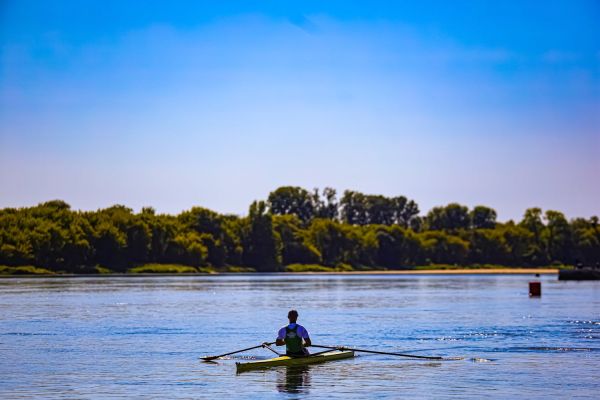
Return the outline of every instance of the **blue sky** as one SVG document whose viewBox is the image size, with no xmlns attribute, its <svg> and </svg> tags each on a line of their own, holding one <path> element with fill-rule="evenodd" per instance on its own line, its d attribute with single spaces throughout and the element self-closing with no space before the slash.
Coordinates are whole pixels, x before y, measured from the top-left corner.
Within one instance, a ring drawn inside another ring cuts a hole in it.
<svg viewBox="0 0 600 400">
<path fill-rule="evenodd" d="M 526 207 L 561 210 L 569 217 L 600 215 L 600 3 L 596 1 L 443 2 L 391 5 L 400 2 L 296 1 L 235 2 L 137 1 L 5 1 L 0 1 L 0 207 L 33 205 L 54 198 L 64 199 L 77 209 L 94 209 L 119 203 L 137 209 L 152 205 L 160 212 L 176 213 L 199 204 L 220 212 L 245 214 L 250 203 L 282 185 L 359 190 L 369 194 L 404 195 L 417 201 L 422 211 L 455 201 L 470 206 L 484 204 L 497 209 L 500 219 L 520 219 Z"/>
</svg>

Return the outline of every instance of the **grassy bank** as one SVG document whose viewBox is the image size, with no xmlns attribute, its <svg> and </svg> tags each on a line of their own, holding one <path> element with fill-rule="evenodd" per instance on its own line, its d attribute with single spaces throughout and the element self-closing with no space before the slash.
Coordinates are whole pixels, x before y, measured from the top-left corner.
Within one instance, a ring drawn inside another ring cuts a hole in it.
<svg viewBox="0 0 600 400">
<path fill-rule="evenodd" d="M 347 264 L 340 264 L 334 267 L 317 264 L 292 264 L 284 267 L 282 271 L 288 273 L 339 273 L 362 274 L 413 274 L 418 273 L 423 274 L 466 273 L 555 273 L 560 268 L 573 268 L 569 266 L 555 266 L 526 268 L 522 267 L 509 267 L 489 264 L 464 266 L 440 264 L 408 267 L 395 269 L 377 268 L 373 269 L 367 268 L 354 268 Z M 236 266 L 228 266 L 216 268 L 212 267 L 195 267 L 178 264 L 154 264 L 141 265 L 128 269 L 126 273 L 118 273 L 102 266 L 82 267 L 76 275 L 114 275 L 165 274 L 171 275 L 178 274 L 209 274 L 232 273 L 253 273 L 257 271 L 252 268 Z M 29 265 L 27 266 L 0 266 L 0 275 L 73 275 L 72 273 L 56 272 L 43 268 Z"/>
<path fill-rule="evenodd" d="M 511 269 L 517 270 L 526 269 L 534 271 L 540 269 L 547 269 L 570 268 L 570 267 L 561 265 L 557 266 L 529 267 L 510 267 L 498 265 L 490 264 L 479 264 L 464 266 L 457 265 L 437 264 L 433 264 L 435 265 L 417 266 L 407 269 L 411 270 L 424 271 L 434 270 L 438 271 L 441 270 L 445 271 L 462 270 L 513 270 Z"/>
<path fill-rule="evenodd" d="M 557 273 L 558 268 L 570 268 L 566 266 L 528 267 L 509 267 L 493 264 L 461 266 L 457 265 L 437 264 L 407 267 L 395 269 L 378 268 L 376 269 L 355 269 L 348 265 L 344 265 L 335 267 L 329 267 L 316 264 L 293 264 L 285 267 L 285 272 L 296 273 L 337 273 L 360 274 L 442 274 L 446 273 L 451 274 L 502 274 L 547 273 Z"/>
<path fill-rule="evenodd" d="M 147 274 L 151 273 L 162 274 L 198 274 L 196 273 L 205 274 L 228 273 L 247 273 L 256 272 L 256 270 L 252 268 L 236 266 L 228 266 L 216 268 L 210 267 L 195 267 L 177 264 L 146 264 L 132 268 L 127 271 L 128 274 Z"/>
<path fill-rule="evenodd" d="M 47 269 L 37 267 L 28 265 L 30 266 L 18 266 L 14 267 L 10 266 L 0 266 L 0 275 L 55 275 L 56 273 Z"/>
<path fill-rule="evenodd" d="M 292 264 L 285 267 L 284 270 L 286 272 L 298 273 L 307 272 L 326 272 L 330 273 L 335 272 L 347 272 L 355 270 L 349 265 L 345 264 L 340 264 L 335 267 L 329 267 L 317 264 Z"/>
<path fill-rule="evenodd" d="M 147 264 L 135 267 L 128 270 L 127 273 L 132 274 L 178 274 L 201 273 L 215 273 L 214 269 L 207 267 L 202 267 L 198 268 L 190 266 L 175 264 Z"/>
</svg>

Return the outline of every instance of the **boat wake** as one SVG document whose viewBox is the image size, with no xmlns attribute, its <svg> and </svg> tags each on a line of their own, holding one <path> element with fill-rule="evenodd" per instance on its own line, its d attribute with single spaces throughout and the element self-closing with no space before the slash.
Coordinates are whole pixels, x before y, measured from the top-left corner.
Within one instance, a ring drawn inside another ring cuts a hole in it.
<svg viewBox="0 0 600 400">
<path fill-rule="evenodd" d="M 489 363 L 494 361 L 492 359 L 480 358 L 470 358 L 470 361 L 474 363 Z"/>
<path fill-rule="evenodd" d="M 600 351 L 600 348 L 576 347 L 564 347 L 542 346 L 531 346 L 527 347 L 514 347 L 502 349 L 497 349 L 497 351 L 508 352 L 593 352 Z"/>
</svg>

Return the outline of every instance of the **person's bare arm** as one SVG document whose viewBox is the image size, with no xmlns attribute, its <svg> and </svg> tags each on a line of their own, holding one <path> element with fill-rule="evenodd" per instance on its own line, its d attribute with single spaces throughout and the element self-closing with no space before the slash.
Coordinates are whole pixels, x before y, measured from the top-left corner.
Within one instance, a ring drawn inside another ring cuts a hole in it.
<svg viewBox="0 0 600 400">
<path fill-rule="evenodd" d="M 276 341 L 276 346 L 280 346 L 285 345 L 285 339 L 283 339 L 277 338 Z"/>
<path fill-rule="evenodd" d="M 310 347 L 312 345 L 311 340 L 309 337 L 307 338 L 305 338 L 304 341 L 305 342 L 304 346 L 306 347 Z"/>
</svg>

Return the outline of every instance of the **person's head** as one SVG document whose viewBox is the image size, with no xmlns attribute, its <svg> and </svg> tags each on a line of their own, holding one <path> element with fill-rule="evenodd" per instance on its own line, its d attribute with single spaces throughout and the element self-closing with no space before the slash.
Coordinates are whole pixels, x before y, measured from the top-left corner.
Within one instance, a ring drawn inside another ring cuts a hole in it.
<svg viewBox="0 0 600 400">
<path fill-rule="evenodd" d="M 298 317 L 298 312 L 295 310 L 293 309 L 288 312 L 288 318 L 291 324 L 296 322 Z"/>
</svg>

